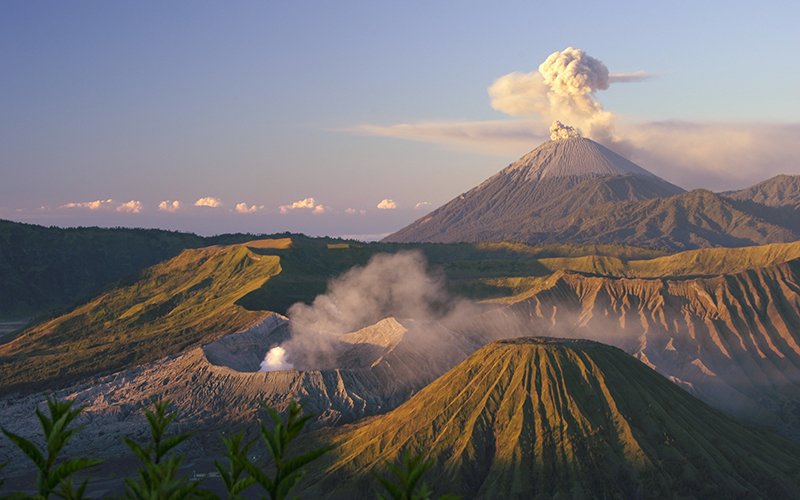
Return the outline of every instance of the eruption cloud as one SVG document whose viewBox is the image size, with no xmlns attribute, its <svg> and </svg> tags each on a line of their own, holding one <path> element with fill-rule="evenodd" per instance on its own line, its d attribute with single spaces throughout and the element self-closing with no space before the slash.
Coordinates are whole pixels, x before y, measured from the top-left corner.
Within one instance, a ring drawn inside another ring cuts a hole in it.
<svg viewBox="0 0 800 500">
<path fill-rule="evenodd" d="M 643 73 L 626 74 L 618 78 L 612 78 L 607 67 L 601 61 L 590 56 L 580 49 L 568 47 L 562 51 L 555 51 L 538 67 L 538 71 L 527 73 L 515 72 L 499 77 L 488 89 L 493 108 L 512 116 L 523 116 L 538 115 L 549 121 L 564 120 L 577 126 L 584 134 L 599 140 L 613 141 L 614 115 L 604 109 L 595 96 L 596 92 L 608 89 L 612 81 L 636 81 L 645 77 Z"/>
</svg>

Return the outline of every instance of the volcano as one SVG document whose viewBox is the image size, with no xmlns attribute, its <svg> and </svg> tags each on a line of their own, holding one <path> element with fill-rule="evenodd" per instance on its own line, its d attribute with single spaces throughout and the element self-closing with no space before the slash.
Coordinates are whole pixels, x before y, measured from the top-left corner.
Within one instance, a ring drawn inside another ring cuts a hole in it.
<svg viewBox="0 0 800 500">
<path fill-rule="evenodd" d="M 601 144 L 573 133 L 563 133 L 564 129 L 575 130 L 556 122 L 551 129 L 551 139 L 474 188 L 386 238 L 386 242 L 410 243 L 429 242 L 441 243 L 514 241 L 533 244 L 554 243 L 592 244 L 597 243 L 625 244 L 675 250 L 722 246 L 747 246 L 800 240 L 800 230 L 795 211 L 787 215 L 786 210 L 795 208 L 765 206 L 760 198 L 794 199 L 782 189 L 760 186 L 735 192 L 717 194 L 701 189 L 687 192 L 648 171 Z"/>
<path fill-rule="evenodd" d="M 592 341 L 526 337 L 492 343 L 478 351 L 392 412 L 339 430 L 330 440 L 336 447 L 327 460 L 310 475 L 308 497 L 371 498 L 372 472 L 380 473 L 386 461 L 394 464 L 404 452 L 425 454 L 434 464 L 427 479 L 437 493 L 455 493 L 467 498 L 717 498 L 794 497 L 800 486 L 800 448 L 773 435 L 750 429 L 712 409 L 621 350 Z"/>
<path fill-rule="evenodd" d="M 536 240 L 538 236 L 561 229 L 563 218 L 582 209 L 614 201 L 630 201 L 672 196 L 685 191 L 660 178 L 595 141 L 576 135 L 559 135 L 554 124 L 552 138 L 473 189 L 459 196 L 433 212 L 386 238 L 390 242 L 461 242 L 465 241 Z"/>
</svg>

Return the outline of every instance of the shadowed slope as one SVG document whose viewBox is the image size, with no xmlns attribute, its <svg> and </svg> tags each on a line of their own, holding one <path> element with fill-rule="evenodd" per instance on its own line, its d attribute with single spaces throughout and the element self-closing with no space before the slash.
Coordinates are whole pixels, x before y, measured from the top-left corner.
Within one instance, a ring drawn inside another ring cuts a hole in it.
<svg viewBox="0 0 800 500">
<path fill-rule="evenodd" d="M 527 338 L 495 343 L 483 348 L 390 413 L 344 429 L 331 441 L 338 446 L 326 463 L 311 476 L 315 486 L 305 493 L 336 498 L 370 498 L 370 472 L 381 470 L 384 459 L 395 463 L 403 451 L 426 454 L 435 464 L 428 477 L 435 490 L 480 498 L 570 497 L 663 498 L 677 495 L 702 498 L 791 497 L 800 487 L 800 449 L 769 434 L 752 431 L 712 409 L 618 349 L 587 341 L 559 341 Z"/>
<path fill-rule="evenodd" d="M 774 177 L 753 186 L 736 191 L 732 191 L 721 193 L 722 196 L 742 201 L 750 201 L 767 206 L 777 207 L 780 206 L 787 206 L 800 207 L 800 175 L 779 175 Z"/>
<path fill-rule="evenodd" d="M 670 197 L 642 201 L 611 203 L 575 212 L 568 217 L 561 230 L 536 241 L 567 241 L 575 243 L 601 243 L 622 242 L 627 244 L 681 250 L 718 246 L 732 247 L 793 241 L 799 239 L 800 235 L 776 221 L 764 219 L 727 199 L 706 190 L 695 190 L 690 192 Z"/>
</svg>

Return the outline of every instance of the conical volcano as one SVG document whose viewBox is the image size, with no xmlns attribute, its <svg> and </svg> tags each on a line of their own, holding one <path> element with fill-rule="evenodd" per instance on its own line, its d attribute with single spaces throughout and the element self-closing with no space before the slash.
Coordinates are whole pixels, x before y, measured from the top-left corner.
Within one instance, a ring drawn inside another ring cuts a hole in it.
<svg viewBox="0 0 800 500">
<path fill-rule="evenodd" d="M 330 440 L 337 446 L 325 463 L 310 475 L 308 494 L 337 498 L 369 498 L 374 482 L 370 473 L 383 471 L 385 462 L 396 463 L 404 452 L 426 455 L 434 464 L 426 479 L 438 493 L 452 493 L 474 498 L 791 498 L 800 490 L 800 448 L 773 435 L 750 429 L 714 410 L 619 349 L 591 341 L 531 338 L 500 341 L 482 348 L 392 412 L 345 428 Z"/>
<path fill-rule="evenodd" d="M 386 238 L 390 242 L 464 242 L 509 240 L 524 241 L 537 241 L 537 235 L 552 233 L 562 228 L 565 217 L 583 208 L 596 206 L 613 201 L 628 201 L 664 197 L 682 193 L 682 189 L 660 178 L 598 143 L 576 135 L 554 135 L 552 140 L 546 142 L 473 189 L 459 196 L 433 212 Z"/>
</svg>

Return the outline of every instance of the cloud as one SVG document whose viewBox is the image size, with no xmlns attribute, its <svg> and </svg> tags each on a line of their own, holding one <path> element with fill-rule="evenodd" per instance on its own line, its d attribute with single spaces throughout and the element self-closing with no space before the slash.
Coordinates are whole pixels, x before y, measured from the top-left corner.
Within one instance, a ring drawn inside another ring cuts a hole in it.
<svg viewBox="0 0 800 500">
<path fill-rule="evenodd" d="M 502 76 L 493 82 L 488 90 L 493 108 L 512 116 L 538 116 L 549 122 L 556 120 L 563 120 L 580 129 L 583 134 L 596 139 L 613 139 L 614 116 L 603 108 L 595 96 L 596 92 L 608 89 L 611 83 L 639 81 L 649 76 L 643 72 L 615 74 L 612 78 L 607 67 L 599 60 L 590 56 L 581 49 L 568 47 L 564 50 L 554 52 L 538 66 L 538 71 L 527 73 L 515 72 Z"/>
<path fill-rule="evenodd" d="M 599 142 L 656 174 L 687 189 L 702 187 L 713 190 L 727 190 L 751 185 L 778 174 L 800 174 L 800 123 L 710 123 L 679 121 L 655 122 L 627 122 L 621 120 L 617 125 L 617 139 Z M 548 139 L 540 126 L 529 122 L 525 129 L 520 129 L 518 142 L 507 140 L 503 135 L 507 127 L 495 127 L 496 122 L 488 121 L 481 126 L 473 122 L 469 123 L 476 131 L 467 142 L 461 137 L 459 123 L 442 123 L 438 130 L 440 143 L 466 150 L 482 147 L 505 157 L 519 156 Z M 429 123 L 424 121 L 416 132 L 413 124 L 407 124 L 403 139 L 431 141 L 415 138 L 429 130 Z"/>
<path fill-rule="evenodd" d="M 281 205 L 279 208 L 281 214 L 287 214 L 295 210 L 310 210 L 312 214 L 319 215 L 326 213 L 330 208 L 318 203 L 317 203 L 314 197 L 310 197 L 297 201 L 287 205 Z"/>
<path fill-rule="evenodd" d="M 483 153 L 505 155 L 509 149 L 517 151 L 530 149 L 532 136 L 546 137 L 546 127 L 536 121 L 526 120 L 496 120 L 492 121 L 426 121 L 415 123 L 405 123 L 385 125 L 366 124 L 341 130 L 352 134 L 402 139 L 464 148 Z"/>
<path fill-rule="evenodd" d="M 197 200 L 193 205 L 197 207 L 202 207 L 217 208 L 222 205 L 220 198 L 210 197 L 202 197 Z"/>
<path fill-rule="evenodd" d="M 430 206 L 431 206 L 431 203 L 426 201 L 421 201 L 417 203 L 416 202 L 415 209 L 425 209 Z"/>
<path fill-rule="evenodd" d="M 260 210 L 264 209 L 264 205 L 256 206 L 258 205 L 252 205 L 248 206 L 245 202 L 241 202 L 236 204 L 234 209 L 236 213 L 245 214 L 250 214 L 258 212 Z"/>
<path fill-rule="evenodd" d="M 103 200 L 98 200 L 83 202 L 72 202 L 64 204 L 60 208 L 70 209 L 77 208 L 85 208 L 91 210 L 97 210 L 108 207 L 113 203 L 113 199 L 107 199 Z"/>
<path fill-rule="evenodd" d="M 509 158 L 517 157 L 551 137 L 546 127 L 557 119 L 567 123 L 558 128 L 556 136 L 560 137 L 569 125 L 660 176 L 686 188 L 704 187 L 715 191 L 743 187 L 781 173 L 800 174 L 800 123 L 707 123 L 680 121 L 656 122 L 629 122 L 605 110 L 595 96 L 612 84 L 641 81 L 653 77 L 647 72 L 610 73 L 603 63 L 580 50 L 570 47 L 552 54 L 533 73 L 516 72 L 501 76 L 488 89 L 492 107 L 516 118 L 508 120 L 476 121 L 425 121 L 385 125 L 365 124 L 345 130 L 351 133 L 396 138 L 443 145 L 456 149 L 486 152 Z"/>
<path fill-rule="evenodd" d="M 647 80 L 653 78 L 653 75 L 643 70 L 638 71 L 623 73 L 609 73 L 609 83 L 633 83 L 642 81 Z"/>
<path fill-rule="evenodd" d="M 393 210 L 397 208 L 397 204 L 391 199 L 383 199 L 377 204 L 377 208 L 383 210 Z"/>
<path fill-rule="evenodd" d="M 115 210 L 118 212 L 122 212 L 126 213 L 137 214 L 141 212 L 143 208 L 143 206 L 141 202 L 137 200 L 131 200 L 121 204 L 117 206 Z"/>
<path fill-rule="evenodd" d="M 182 205 L 180 201 L 176 200 L 172 201 L 168 200 L 164 200 L 159 203 L 158 208 L 159 211 L 171 212 L 175 212 L 181 209 Z"/>
<path fill-rule="evenodd" d="M 779 174 L 800 174 L 800 145 L 797 140 L 800 135 L 800 123 L 788 124 L 700 123 L 680 121 L 620 124 L 619 129 L 621 139 L 607 146 L 660 176 L 685 188 L 691 189 L 701 187 L 716 190 L 734 189 L 754 184 Z"/>
</svg>

